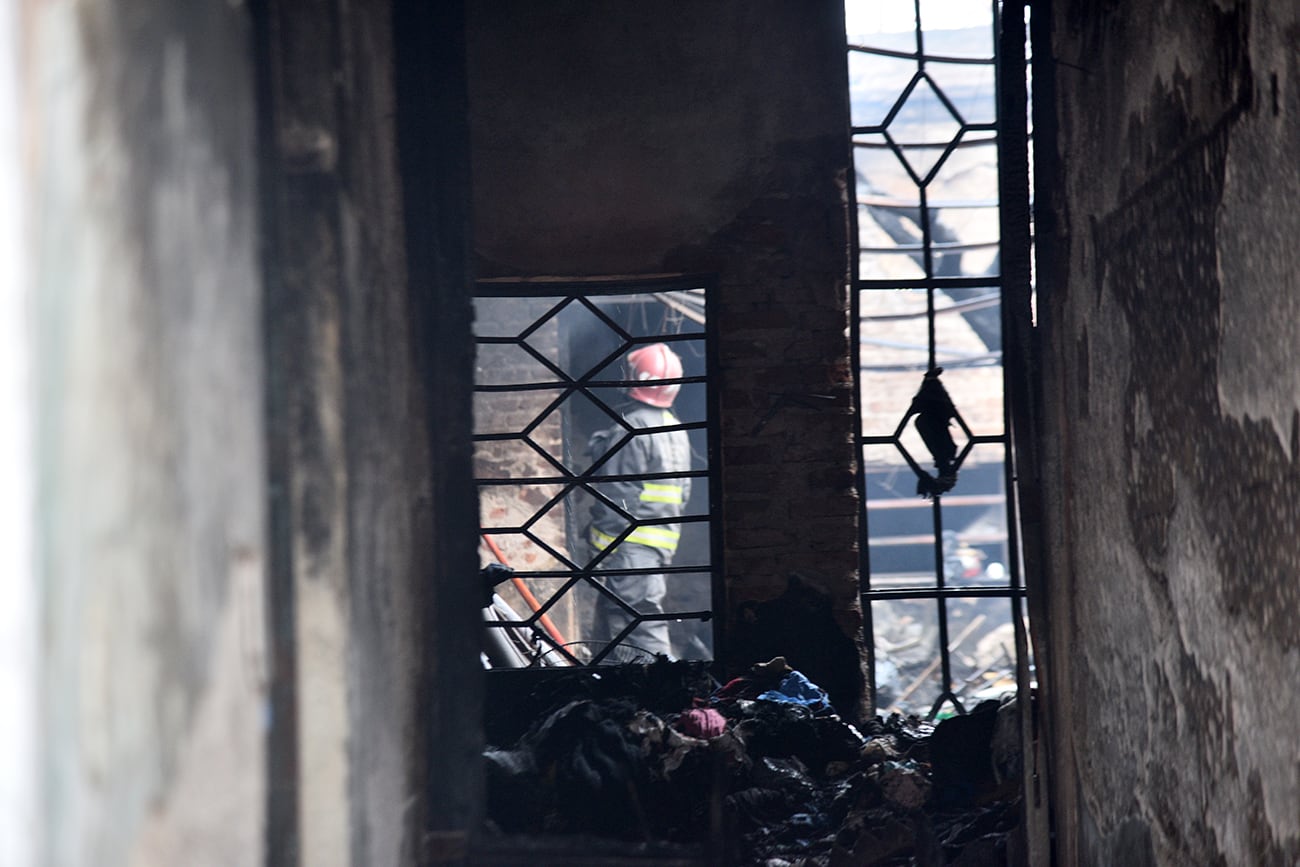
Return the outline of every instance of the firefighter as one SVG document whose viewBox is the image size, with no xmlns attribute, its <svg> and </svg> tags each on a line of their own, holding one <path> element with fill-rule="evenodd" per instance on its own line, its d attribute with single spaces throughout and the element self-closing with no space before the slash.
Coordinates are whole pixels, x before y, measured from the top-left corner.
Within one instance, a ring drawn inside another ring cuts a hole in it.
<svg viewBox="0 0 1300 867">
<path fill-rule="evenodd" d="M 620 424 L 592 435 L 587 450 L 593 463 L 608 454 L 608 459 L 593 471 L 596 476 L 638 476 L 689 471 L 691 456 L 688 434 L 683 430 L 640 433 L 636 431 L 681 424 L 671 411 L 681 384 L 655 385 L 655 381 L 682 377 L 682 360 L 665 343 L 653 343 L 634 350 L 627 357 L 628 379 L 640 383 L 627 390 L 628 403 L 619 409 L 627 428 Z M 597 496 L 592 507 L 588 539 L 595 553 L 606 552 L 596 570 L 615 573 L 620 569 L 659 569 L 671 565 L 682 531 L 679 522 L 644 524 L 640 522 L 681 517 L 690 496 L 690 478 L 683 476 L 601 482 L 593 486 L 608 503 Z M 667 582 L 662 573 L 650 572 L 642 574 L 608 574 L 601 579 L 605 586 L 641 614 L 662 614 Z M 633 620 L 626 610 L 600 592 L 594 605 L 593 639 L 611 641 Z M 667 621 L 643 622 L 625 638 L 626 643 L 655 654 L 672 655 Z M 618 541 L 630 525 L 630 534 Z"/>
</svg>

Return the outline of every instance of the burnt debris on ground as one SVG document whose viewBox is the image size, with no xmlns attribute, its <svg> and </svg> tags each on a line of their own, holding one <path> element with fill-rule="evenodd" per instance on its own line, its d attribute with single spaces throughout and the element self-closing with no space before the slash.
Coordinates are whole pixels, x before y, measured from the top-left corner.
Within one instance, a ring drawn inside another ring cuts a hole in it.
<svg viewBox="0 0 1300 867">
<path fill-rule="evenodd" d="M 518 680 L 505 690 L 489 690 L 487 769 L 487 839 L 522 841 L 559 838 L 624 841 L 623 853 L 669 852 L 703 858 L 705 863 L 786 867 L 893 867 L 897 865 L 1004 865 L 1018 863 L 1014 831 L 1019 822 L 1019 765 L 1015 700 L 983 702 L 966 715 L 932 723 L 896 714 L 855 727 L 840 717 L 822 689 L 777 658 L 726 684 L 718 686 L 703 663 L 668 662 L 556 672 L 544 679 Z"/>
</svg>

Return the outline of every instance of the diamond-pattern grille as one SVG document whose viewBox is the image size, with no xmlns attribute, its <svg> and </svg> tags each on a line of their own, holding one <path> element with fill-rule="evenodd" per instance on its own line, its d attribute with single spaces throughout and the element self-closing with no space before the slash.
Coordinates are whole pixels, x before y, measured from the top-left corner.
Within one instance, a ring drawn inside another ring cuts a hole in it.
<svg viewBox="0 0 1300 867">
<path fill-rule="evenodd" d="M 712 649 L 711 612 L 715 571 L 712 554 L 711 461 L 713 431 L 708 415 L 706 292 L 697 288 L 583 283 L 562 287 L 488 281 L 478 285 L 475 461 L 485 562 L 503 558 L 521 584 L 499 583 L 493 607 L 485 612 L 487 627 L 507 635 L 518 658 L 512 665 L 594 665 L 645 656 L 636 645 L 646 623 L 668 621 L 673 655 L 678 658 L 709 658 Z M 627 353 L 652 343 L 664 343 L 682 358 L 684 368 L 678 396 L 665 425 L 635 429 L 624 420 Z M 611 458 L 643 436 L 684 431 L 693 457 L 688 472 L 619 475 Z M 607 493 L 614 482 L 633 482 L 655 491 L 674 490 L 688 479 L 692 493 L 680 516 L 642 517 Z M 609 565 L 620 544 L 670 537 L 678 544 L 670 562 L 650 568 Z M 644 609 L 620 596 L 619 588 L 640 577 L 662 575 L 668 590 L 660 611 Z M 622 521 L 623 529 L 594 545 L 588 517 L 597 502 Z M 593 634 L 593 611 L 600 599 L 625 624 L 611 635 Z M 608 451 L 596 459 L 587 453 L 588 440 L 597 431 L 610 431 Z"/>
<path fill-rule="evenodd" d="M 847 0 L 850 93 L 857 193 L 857 274 L 854 318 L 861 403 L 863 606 L 873 629 L 873 697 L 879 712 L 960 713 L 980 698 L 985 676 L 1007 660 L 991 661 L 1002 629 L 1021 629 L 1021 590 L 1007 457 L 1001 329 L 1004 285 L 999 221 L 1000 135 L 998 4 L 967 4 L 948 13 L 975 17 L 974 21 L 928 20 L 930 5 L 912 0 Z"/>
<path fill-rule="evenodd" d="M 918 72 L 892 107 L 884 123 L 884 133 L 915 183 L 922 186 L 930 181 L 948 155 L 957 144 L 963 132 L 963 124 L 958 112 L 926 74 Z"/>
</svg>

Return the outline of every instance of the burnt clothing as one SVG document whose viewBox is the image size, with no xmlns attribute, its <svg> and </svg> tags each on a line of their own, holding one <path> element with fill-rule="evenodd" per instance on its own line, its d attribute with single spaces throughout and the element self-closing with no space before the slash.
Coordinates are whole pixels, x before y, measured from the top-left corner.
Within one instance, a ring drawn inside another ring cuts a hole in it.
<svg viewBox="0 0 1300 867">
<path fill-rule="evenodd" d="M 588 535 L 593 557 L 606 552 L 594 568 L 603 574 L 599 581 L 640 614 L 662 614 L 667 585 L 664 574 L 611 575 L 621 569 L 655 569 L 670 565 L 680 539 L 680 522 L 640 523 L 681 517 L 690 496 L 691 479 L 685 476 L 598 482 L 591 485 L 601 496 L 594 498 Z M 684 430 L 644 432 L 640 431 L 681 424 L 669 410 L 635 402 L 622 411 L 627 427 L 615 425 L 592 436 L 587 450 L 593 464 L 606 459 L 592 470 L 594 476 L 635 476 L 690 472 L 691 453 L 688 435 Z M 601 592 L 594 606 L 593 639 L 611 641 L 633 620 L 629 612 Z M 667 621 L 642 622 L 625 639 L 625 643 L 656 654 L 672 655 Z M 631 530 L 621 542 L 617 540 L 630 526 Z"/>
</svg>

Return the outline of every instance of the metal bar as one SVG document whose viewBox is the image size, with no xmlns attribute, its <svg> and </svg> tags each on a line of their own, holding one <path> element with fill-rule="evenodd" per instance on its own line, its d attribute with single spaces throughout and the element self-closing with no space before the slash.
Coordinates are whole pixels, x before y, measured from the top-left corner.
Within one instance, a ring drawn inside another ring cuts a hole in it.
<svg viewBox="0 0 1300 867">
<path fill-rule="evenodd" d="M 912 77 L 894 102 L 880 125 L 878 132 L 883 135 L 888 135 L 887 128 L 907 101 L 916 86 L 923 78 L 922 72 L 918 71 Z"/>
<path fill-rule="evenodd" d="M 939 644 L 943 694 L 951 691 L 952 683 L 946 596 L 935 596 L 939 637 Z M 934 531 L 933 543 L 936 563 L 936 591 L 945 590 L 944 555 L 942 541 L 942 495 L 936 495 L 932 497 L 932 516 Z"/>
<path fill-rule="evenodd" d="M 523 347 L 527 348 L 526 340 L 549 320 L 572 301 L 572 295 L 561 299 L 542 315 L 535 318 L 533 322 L 516 336 L 516 342 Z M 545 363 L 546 359 L 540 359 Z"/>
<path fill-rule="evenodd" d="M 700 515 L 685 515 L 669 518 L 645 519 L 638 521 L 628 517 L 631 528 L 642 527 L 660 526 L 668 524 L 704 523 L 710 520 L 712 516 L 705 514 Z M 531 529 L 529 524 L 516 526 L 502 527 L 485 527 L 481 529 L 484 534 L 499 535 L 528 535 Z"/>
<path fill-rule="evenodd" d="M 939 252 L 947 252 L 968 251 L 989 249 L 998 247 L 1000 242 L 995 240 L 984 242 L 936 242 L 931 245 L 932 249 Z M 924 248 L 922 244 L 899 244 L 894 246 L 884 247 L 859 247 L 859 253 L 874 253 L 885 254 L 919 252 Z"/>
<path fill-rule="evenodd" d="M 601 570 L 592 568 L 567 570 L 551 570 L 515 571 L 516 577 L 532 579 L 545 579 L 568 578 L 578 573 L 595 578 L 613 575 L 688 574 L 707 574 L 712 567 L 709 563 L 687 564 L 650 568 L 633 569 L 629 568 L 621 568 L 609 570 Z"/>
<path fill-rule="evenodd" d="M 569 578 L 561 587 L 551 592 L 546 601 L 525 621 L 531 624 L 542 619 L 560 599 L 574 586 L 583 580 L 583 576 L 579 574 L 575 575 L 570 573 Z M 526 573 L 514 572 L 512 578 L 522 580 L 526 577 Z M 559 642 L 563 644 L 568 642 Z"/>
<path fill-rule="evenodd" d="M 920 344 L 871 338 L 862 338 L 860 342 L 862 346 L 872 346 L 876 347 L 919 351 L 923 351 L 926 347 Z M 938 351 L 948 358 L 954 361 L 980 359 L 998 355 L 995 353 L 981 353 L 975 354 L 956 350 L 949 347 L 939 347 Z M 946 312 L 940 309 L 939 313 Z"/>
<path fill-rule="evenodd" d="M 898 590 L 929 590 L 934 589 L 934 576 L 927 572 L 898 572 L 894 573 L 880 573 L 875 576 L 875 580 L 880 583 L 882 589 L 887 587 Z M 965 586 L 995 589 L 1005 593 L 1012 589 L 1010 584 L 1002 582 L 979 581 Z M 953 593 L 959 593 L 961 586 L 949 586 L 948 589 Z"/>
<path fill-rule="evenodd" d="M 966 369 L 995 366 L 1001 363 L 1000 354 L 995 353 L 972 359 L 954 359 L 950 361 L 945 361 L 942 366 L 946 369 Z M 872 365 L 864 366 L 863 369 L 875 372 L 923 372 L 931 369 L 928 363 L 918 362 L 912 364 L 902 363 L 887 365 Z"/>
<path fill-rule="evenodd" d="M 923 545 L 932 545 L 938 537 L 928 534 L 915 534 L 871 537 L 869 544 L 874 547 L 893 547 Z M 988 544 L 1001 543 L 1007 541 L 1007 535 L 1002 533 L 984 534 L 966 534 L 961 538 L 969 544 Z M 920 499 L 916 501 L 922 505 L 930 505 L 926 501 Z"/>
<path fill-rule="evenodd" d="M 612 420 L 623 423 L 625 428 L 632 430 L 622 419 L 621 415 L 597 395 L 590 390 L 596 372 L 603 369 L 621 354 L 625 347 L 621 347 L 615 352 L 608 355 L 583 376 L 575 380 L 568 377 L 566 373 L 545 359 L 541 359 L 544 365 L 550 369 L 553 374 L 572 385 L 540 411 L 529 424 L 518 433 L 526 436 L 559 406 L 574 393 L 581 393 L 610 416 Z M 626 339 L 642 343 L 652 342 L 647 339 L 630 338 L 625 331 L 620 330 Z M 525 346 L 530 355 L 540 358 L 532 348 Z M 629 386 L 638 384 L 634 381 L 624 380 Z M 610 458 L 610 451 L 600 463 Z M 496 438 L 519 438 L 517 437 L 502 437 L 498 435 Z M 548 462 L 557 463 L 546 456 Z M 693 378 L 708 381 L 705 377 Z M 563 471 L 562 467 L 556 467 Z"/>
<path fill-rule="evenodd" d="M 940 289 L 985 288 L 999 288 L 999 280 L 986 276 L 972 276 L 968 277 L 940 277 L 905 279 L 890 278 L 884 279 L 860 279 L 858 288 L 866 290 L 928 289 L 932 287 Z"/>
<path fill-rule="evenodd" d="M 585 474 L 550 477 L 481 478 L 476 480 L 479 485 L 498 486 L 518 485 L 524 486 L 563 485 L 585 483 L 689 478 L 704 478 L 709 476 L 709 470 L 693 470 L 692 471 L 674 472 L 667 471 L 636 476 L 626 474 L 610 475 L 591 475 Z"/>
<path fill-rule="evenodd" d="M 916 38 L 916 51 L 915 58 L 919 69 L 924 69 L 926 55 L 924 49 L 923 28 L 921 14 L 921 4 L 920 0 L 914 0 L 914 27 Z"/>
<path fill-rule="evenodd" d="M 926 305 L 928 356 L 929 370 L 935 370 L 936 364 L 935 293 L 935 289 L 932 285 L 926 289 Z M 924 260 L 924 269 L 927 277 L 933 277 L 933 257 L 931 231 L 931 222 L 928 215 L 928 211 L 923 211 L 921 220 L 924 248 L 922 252 Z M 923 203 L 926 193 L 923 187 L 921 193 Z"/>
<path fill-rule="evenodd" d="M 475 435 L 474 442 L 485 443 L 521 440 L 553 469 L 555 474 L 524 479 L 475 479 L 480 490 L 501 489 L 508 485 L 525 487 L 559 486 L 559 490 L 533 510 L 520 527 L 481 528 L 485 535 L 518 535 L 549 555 L 562 568 L 514 573 L 519 578 L 561 579 L 538 613 L 514 625 L 536 631 L 540 618 L 583 583 L 624 610 L 632 622 L 588 663 L 592 665 L 608 657 L 642 622 L 677 620 L 710 621 L 712 611 L 672 611 L 659 615 L 642 615 L 598 579 L 612 575 L 676 574 L 681 575 L 712 573 L 716 599 L 719 581 L 717 533 L 710 533 L 710 562 L 644 569 L 600 569 L 607 556 L 637 528 L 668 524 L 713 524 L 718 510 L 716 445 L 717 419 L 633 429 L 597 390 L 637 386 L 637 380 L 597 378 L 631 347 L 655 342 L 703 344 L 713 359 L 712 328 L 702 314 L 707 303 L 703 289 L 683 289 L 681 278 L 664 276 L 632 286 L 622 279 L 504 281 L 478 286 L 478 297 L 547 299 L 547 307 L 520 336 L 511 337 L 480 336 L 479 345 L 516 345 L 557 379 L 551 382 L 480 385 L 475 390 L 487 394 L 530 393 L 552 398 L 520 430 Z M 588 398 L 595 409 L 622 423 L 624 433 L 604 457 L 577 474 L 530 437 L 533 432 L 578 392 Z M 609 546 L 589 557 L 585 566 L 553 546 L 535 532 L 545 516 L 581 490 L 626 516 L 628 525 Z M 707 469 L 634 475 L 599 473 L 614 453 L 636 437 L 663 432 L 704 430 L 710 434 L 710 457 Z M 605 482 L 683 478 L 709 478 L 710 507 L 707 513 L 638 521 L 594 488 Z M 524 340 L 546 322 L 562 316 L 571 305 L 580 305 L 610 330 L 610 336 L 621 344 L 581 376 L 570 376 L 557 361 Z M 638 336 L 608 314 L 592 297 L 603 297 L 614 304 L 625 305 L 634 301 L 656 302 L 710 329 L 704 336 L 692 331 Z M 716 415 L 716 397 L 707 374 L 667 380 L 663 384 L 704 384 L 708 403 Z M 551 641 L 545 641 L 570 662 L 579 663 L 573 654 Z M 689 301 L 678 302 L 676 295 L 690 291 Z"/>
<path fill-rule="evenodd" d="M 948 147 L 953 142 L 896 142 L 892 145 L 886 143 L 855 141 L 853 143 L 854 147 L 869 149 L 936 149 Z M 965 148 L 996 144 L 996 137 L 988 138 L 966 139 L 963 135 L 953 148 Z M 884 126 L 862 126 L 851 129 L 854 135 L 872 134 L 883 135 L 886 131 Z M 972 124 L 965 128 L 971 131 L 990 131 L 988 124 Z"/>
<path fill-rule="evenodd" d="M 938 83 L 932 77 L 927 74 L 926 81 L 939 99 L 957 121 L 963 130 L 975 128 L 974 125 L 968 124 L 957 107 L 948 97 Z"/>
<path fill-rule="evenodd" d="M 927 174 L 923 181 L 923 187 L 927 186 L 931 183 L 954 150 L 956 150 L 964 134 L 964 130 L 960 130 L 957 135 L 945 145 L 944 151 L 936 161 Z"/>
<path fill-rule="evenodd" d="M 1021 64 L 1025 61 L 1025 2 L 1012 3 L 1000 18 L 997 45 L 1001 54 L 995 80 L 1000 112 L 1008 118 L 1008 130 L 999 150 L 999 194 L 1005 206 L 1000 211 L 1005 302 L 1001 321 L 1009 363 L 1004 369 L 1005 423 L 1014 445 L 1008 451 L 1005 486 L 1008 494 L 1008 528 L 1013 537 L 1008 558 L 1011 582 L 1018 590 L 1012 602 L 1021 731 L 1028 745 L 1039 743 L 1039 714 L 1025 697 L 1031 695 L 1029 636 L 1025 629 L 1023 595 L 1032 612 L 1043 612 L 1044 564 L 1040 466 L 1038 453 L 1039 371 L 1032 315 L 1033 204 L 1030 187 L 1027 116 L 1029 105 L 1028 86 Z M 1040 767 L 1037 747 L 1025 751 L 1033 761 L 1024 768 L 1022 820 L 1030 850 L 1051 849 L 1051 810 L 1042 808 L 1042 785 L 1048 769 Z M 1033 82 L 1043 106 L 1052 106 L 1051 76 Z M 1034 30 L 1044 26 L 1048 4 L 1038 4 L 1032 12 Z M 1022 497 L 1032 502 L 1030 524 L 1021 528 L 1020 509 Z M 1045 694 L 1050 687 L 1042 674 L 1050 668 L 1039 658 L 1039 683 Z M 1035 632 L 1041 636 L 1049 621 L 1035 616 Z M 1034 594 L 1027 594 L 1024 569 L 1033 576 Z M 1051 735 L 1040 738 L 1045 743 L 1051 766 Z M 1041 32 L 1034 33 L 1035 46 L 1046 45 Z M 1043 198 L 1050 211 L 1050 189 Z"/>
<path fill-rule="evenodd" d="M 623 444 L 630 438 L 640 434 L 707 429 L 707 422 L 688 422 L 675 425 L 671 425 L 641 428 L 633 428 L 629 426 L 626 428 L 628 435 L 620 439 L 619 444 Z M 475 439 L 481 441 L 494 441 L 514 439 L 518 439 L 526 433 L 522 430 L 502 432 L 475 434 Z"/>
<path fill-rule="evenodd" d="M 639 622 L 655 622 L 694 619 L 704 621 L 710 621 L 713 617 L 713 612 L 710 610 L 652 613 L 638 613 Z"/>
<path fill-rule="evenodd" d="M 539 548 L 547 553 L 555 560 L 570 569 L 575 570 L 579 568 L 577 564 L 565 553 L 560 552 L 540 538 L 530 530 L 525 529 L 521 529 L 515 534 L 522 536 L 530 541 Z"/>
<path fill-rule="evenodd" d="M 914 61 L 917 67 L 881 124 L 852 127 L 852 135 L 871 135 L 872 141 L 853 141 L 854 148 L 891 150 L 917 188 L 917 201 L 854 196 L 859 207 L 904 211 L 920 230 L 920 242 L 863 248 L 854 232 L 854 272 L 860 273 L 865 256 L 904 254 L 919 262 L 924 277 L 911 280 L 884 279 L 872 280 L 856 277 L 852 300 L 853 332 L 858 358 L 857 382 L 860 395 L 867 372 L 875 370 L 934 370 L 941 361 L 936 335 L 936 318 L 940 313 L 976 311 L 1002 303 L 997 292 L 941 310 L 936 303 L 935 290 L 974 288 L 1002 290 L 999 277 L 936 278 L 935 271 L 944 254 L 999 248 L 1002 242 L 937 241 L 933 214 L 945 207 L 998 208 L 1001 201 L 941 202 L 930 199 L 930 185 L 939 175 L 951 155 L 959 148 L 998 146 L 1001 136 L 1001 113 L 993 123 L 968 124 L 946 91 L 930 78 L 924 66 L 928 60 L 996 66 L 1000 58 L 930 58 L 926 53 L 920 0 L 914 0 L 916 53 L 848 46 L 850 50 Z M 976 597 L 1015 598 L 1023 592 L 1012 584 L 974 587 L 946 587 L 943 545 L 943 506 L 1006 506 L 1010 493 L 937 496 L 930 499 L 932 533 L 923 535 L 871 539 L 867 527 L 869 516 L 881 510 L 924 508 L 924 501 L 867 500 L 865 471 L 858 474 L 863 499 L 859 543 L 865 571 L 862 582 L 863 613 L 871 614 L 873 601 L 893 599 L 934 599 L 940 649 L 935 664 L 942 678 L 940 693 L 931 708 L 932 715 L 949 702 L 959 714 L 966 711 L 954 690 L 952 649 L 974 630 L 969 624 L 956 642 L 950 642 L 947 600 Z M 872 365 L 866 359 L 861 327 L 874 318 L 862 316 L 865 291 L 919 289 L 927 294 L 924 314 L 882 315 L 878 321 L 900 321 L 926 316 L 926 364 Z M 902 142 L 888 128 L 923 78 L 960 127 L 949 142 Z M 893 581 L 885 576 L 872 576 L 869 564 L 872 548 L 911 544 L 930 545 L 934 561 L 934 587 L 875 587 L 872 580 Z M 862 436 L 858 419 L 858 440 L 861 445 L 889 445 L 898 449 L 901 459 L 919 476 L 922 472 L 910 453 L 900 447 L 900 439 L 912 414 L 907 412 L 891 436 Z M 960 414 L 956 419 L 965 441 L 956 460 L 959 467 L 979 444 L 1009 445 L 1008 435 L 974 435 Z M 997 365 L 1003 362 L 1001 351 L 941 360 L 945 367 Z M 907 159 L 908 154 L 920 150 L 941 151 L 922 178 Z M 1005 544 L 1010 536 L 1006 532 L 964 537 L 969 544 Z M 875 695 L 874 655 L 871 664 L 873 699 Z M 867 645 L 874 652 L 874 640 Z"/>
<path fill-rule="evenodd" d="M 969 312 L 994 306 L 1002 302 L 1000 292 L 996 294 L 985 295 L 952 304 L 936 310 L 936 315 Z M 884 314 L 862 317 L 862 321 L 873 322 L 901 321 L 916 319 L 926 315 L 922 310 L 910 313 L 896 314 Z"/>
<path fill-rule="evenodd" d="M 995 505 L 1007 501 L 1003 494 L 990 494 L 988 495 L 945 495 L 945 503 L 951 507 L 988 505 Z M 868 511 L 877 510 L 910 509 L 926 506 L 925 500 L 915 499 L 881 500 L 876 499 L 867 504 Z"/>
<path fill-rule="evenodd" d="M 863 615 L 864 645 L 867 656 L 866 677 L 870 713 L 876 713 L 878 706 L 875 667 L 874 617 L 872 607 L 866 600 L 865 593 L 870 590 L 871 568 L 869 547 L 867 543 L 868 529 L 866 479 L 862 469 L 864 458 L 860 444 L 856 451 L 857 466 L 854 473 L 854 483 L 858 494 L 860 506 L 857 525 L 857 540 L 859 563 L 858 578 L 859 604 Z M 860 233 L 858 207 L 847 208 L 850 242 L 853 255 L 848 264 L 848 277 L 850 320 L 850 340 L 854 363 L 852 372 L 855 404 L 853 415 L 853 431 L 856 443 L 861 441 L 862 429 L 861 396 L 863 392 L 861 333 L 861 292 L 859 282 L 861 274 Z M 850 119 L 848 157 L 851 168 L 855 159 L 852 127 Z M 844 98 L 847 117 L 852 118 L 851 95 L 846 87 Z M 855 198 L 857 173 L 854 169 L 852 176 Z M 848 57 L 846 52 L 845 61 L 847 73 Z"/>
<path fill-rule="evenodd" d="M 724 515 L 722 478 L 722 407 L 720 391 L 711 380 L 705 387 L 705 404 L 707 408 L 706 457 L 710 473 L 708 487 L 708 510 L 715 521 L 709 539 L 711 604 L 716 606 L 719 601 L 727 598 L 725 574 L 725 549 L 720 524 Z M 723 370 L 719 351 L 720 341 L 718 317 L 710 316 L 705 326 L 705 368 L 711 373 Z M 723 660 L 729 659 L 726 643 L 726 631 L 718 629 L 715 624 L 709 631 L 713 642 L 714 674 L 720 678 L 724 675 Z"/>
<path fill-rule="evenodd" d="M 578 390 L 571 387 L 580 380 L 566 379 L 565 380 L 529 383 L 519 383 L 488 385 L 474 385 L 474 391 L 480 393 L 495 393 L 525 391 L 536 391 L 566 389 L 570 394 Z M 594 380 L 583 383 L 590 388 L 602 388 L 629 387 L 641 384 L 633 380 Z M 694 376 L 660 380 L 656 380 L 656 385 L 686 384 L 696 384 L 708 382 L 708 378 L 704 376 Z"/>
<path fill-rule="evenodd" d="M 901 691 L 888 711 L 893 712 L 897 710 L 900 702 L 904 701 L 908 698 L 932 675 L 942 659 L 942 655 L 933 661 L 915 677 L 911 683 Z M 984 622 L 984 615 L 979 615 L 956 637 L 950 646 L 946 646 L 948 651 L 956 650 L 975 629 Z M 965 712 L 951 691 L 946 686 L 930 710 L 929 718 L 933 719 L 942 703 L 946 700 L 951 700 L 960 712 Z"/>
<path fill-rule="evenodd" d="M 591 314 L 608 327 L 626 343 L 630 342 L 634 339 L 632 334 L 612 317 L 608 315 L 605 311 L 585 296 L 578 296 L 578 303 Z M 602 369 L 616 358 L 622 351 L 622 346 L 604 357 L 594 369 Z"/>
<path fill-rule="evenodd" d="M 856 201 L 858 205 L 863 206 L 895 210 L 915 210 L 918 206 L 917 202 L 879 196 L 859 196 Z M 984 209 L 998 207 L 999 203 L 995 200 L 956 200 L 936 202 L 931 201 L 929 207 L 936 210 L 967 209 Z"/>
<path fill-rule="evenodd" d="M 907 159 L 902 146 L 898 144 L 887 130 L 882 130 L 880 134 L 885 141 L 885 146 L 892 151 L 908 175 L 916 185 L 921 186 L 922 182 L 920 177 Z"/>
<path fill-rule="evenodd" d="M 916 53 L 852 44 L 848 44 L 848 51 L 915 61 L 919 63 L 938 63 L 972 65 L 991 65 L 995 62 L 994 58 L 972 58 L 942 55 L 920 55 Z"/>
<path fill-rule="evenodd" d="M 473 435 L 474 441 L 479 442 L 504 441 L 521 439 L 524 435 L 522 431 L 506 431 L 504 432 L 482 433 Z M 707 428 L 707 422 L 693 422 L 680 425 L 654 429 L 654 431 L 659 432 L 670 430 L 698 430 Z M 565 478 L 574 478 L 578 476 L 570 474 Z M 646 431 L 653 429 L 646 429 L 629 429 Z M 678 477 L 688 473 L 677 473 Z"/>
<path fill-rule="evenodd" d="M 545 630 L 539 627 L 538 623 L 540 619 L 558 600 L 563 591 L 556 591 L 539 610 L 522 619 L 502 619 L 484 622 L 490 628 L 506 628 L 524 626 L 530 627 L 549 643 L 558 648 L 564 646 L 551 636 L 545 634 Z M 634 615 L 637 623 L 686 620 L 710 621 L 713 617 L 713 612 L 709 610 L 654 613 L 641 613 L 627 606 L 628 614 Z M 626 607 L 626 603 L 612 591 L 604 588 L 611 599 L 616 599 L 618 603 Z M 620 575 L 629 573 L 619 572 Z"/>
<path fill-rule="evenodd" d="M 664 274 L 645 277 L 640 276 L 560 277 L 506 278 L 487 278 L 476 280 L 475 293 L 477 297 L 497 298 L 518 297 L 564 297 L 577 299 L 594 296 L 625 296 L 632 298 L 651 295 L 656 292 L 669 291 L 699 292 L 714 278 L 709 276 Z"/>
<path fill-rule="evenodd" d="M 980 598 L 1007 598 L 1024 595 L 1024 591 L 1002 585 L 993 586 L 970 586 L 943 588 L 874 589 L 865 596 L 870 601 L 895 600 L 908 600 Z"/>
</svg>

